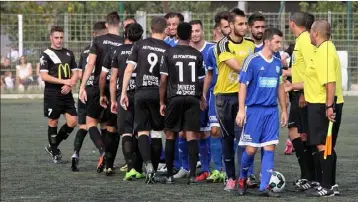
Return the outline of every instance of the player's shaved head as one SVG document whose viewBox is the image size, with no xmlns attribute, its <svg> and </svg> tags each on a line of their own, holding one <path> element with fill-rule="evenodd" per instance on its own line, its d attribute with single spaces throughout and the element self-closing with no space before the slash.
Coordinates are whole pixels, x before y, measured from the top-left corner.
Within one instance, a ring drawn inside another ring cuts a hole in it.
<svg viewBox="0 0 358 202">
<path fill-rule="evenodd" d="M 166 22 L 165 18 L 161 17 L 153 17 L 151 21 L 151 29 L 153 33 L 164 33 L 165 30 L 167 26 L 167 22 Z"/>
<path fill-rule="evenodd" d="M 301 27 L 305 27 L 306 25 L 306 15 L 307 17 L 306 13 L 302 12 L 296 12 L 292 14 L 290 18 L 290 21 L 294 22 L 297 25 L 295 26 Z"/>
<path fill-rule="evenodd" d="M 314 22 L 311 28 L 311 31 L 316 32 L 317 32 L 319 36 L 325 39 L 329 39 L 331 35 L 331 27 L 329 23 L 325 20 L 319 20 Z"/>
<path fill-rule="evenodd" d="M 98 36 L 98 35 L 102 35 L 106 33 L 107 31 L 106 22 L 104 21 L 98 21 L 100 22 L 96 22 L 93 26 L 93 30 L 94 34 Z"/>
</svg>

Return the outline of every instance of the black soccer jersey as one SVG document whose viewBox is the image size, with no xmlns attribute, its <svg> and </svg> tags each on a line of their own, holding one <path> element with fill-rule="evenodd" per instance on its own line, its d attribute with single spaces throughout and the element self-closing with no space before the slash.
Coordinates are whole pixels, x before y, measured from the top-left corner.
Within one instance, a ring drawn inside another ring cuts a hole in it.
<svg viewBox="0 0 358 202">
<path fill-rule="evenodd" d="M 148 38 L 138 42 L 133 46 L 132 51 L 127 60 L 127 63 L 131 63 L 135 65 L 136 69 L 136 88 L 147 87 L 159 87 L 159 81 L 160 73 L 159 75 L 160 58 L 163 56 L 164 52 L 171 47 L 162 40 L 152 38 Z"/>
<path fill-rule="evenodd" d="M 187 95 L 196 96 L 200 97 L 202 93 L 202 83 L 203 82 L 199 81 L 205 77 L 205 66 L 202 55 L 199 51 L 189 46 L 178 45 L 168 50 L 167 50 L 161 60 L 160 73 L 168 75 L 168 98 L 176 96 L 180 96 Z"/>
<path fill-rule="evenodd" d="M 99 83 L 99 76 L 102 70 L 102 68 L 105 56 L 109 51 L 123 44 L 123 38 L 120 36 L 107 33 L 109 34 L 102 35 L 95 38 L 94 39 L 91 45 L 90 49 L 90 53 L 94 54 L 97 56 L 94 70 L 93 85 L 94 87 L 98 87 Z"/>
<path fill-rule="evenodd" d="M 109 92 L 109 88 L 111 73 L 111 63 L 116 54 L 117 50 L 120 47 L 115 47 L 115 48 L 107 52 L 104 59 L 102 67 L 102 71 L 104 71 L 108 73 L 106 79 L 106 81 L 105 92 Z"/>
<path fill-rule="evenodd" d="M 122 88 L 123 80 L 125 69 L 127 65 L 126 61 L 131 52 L 131 50 L 133 46 L 133 44 L 124 44 L 117 49 L 116 54 L 115 54 L 111 64 L 111 67 L 119 69 L 118 70 L 117 89 L 117 95 L 120 95 L 121 93 Z M 127 90 L 134 90 L 135 88 L 135 80 L 136 74 L 134 71 L 130 80 L 129 83 Z"/>
<path fill-rule="evenodd" d="M 76 70 L 77 66 L 73 52 L 67 49 L 63 48 L 61 50 L 57 50 L 50 47 L 44 51 L 43 52 L 40 57 L 40 72 L 48 72 L 49 75 L 55 77 L 59 79 L 70 79 L 72 74 L 71 70 Z M 45 82 L 45 91 L 61 91 L 61 86 L 62 88 L 63 84 L 57 84 Z"/>
<path fill-rule="evenodd" d="M 78 65 L 78 68 L 79 70 L 84 72 L 86 66 L 88 61 L 88 57 L 90 45 L 86 46 L 88 47 L 85 47 L 84 51 L 81 53 L 80 58 Z"/>
</svg>

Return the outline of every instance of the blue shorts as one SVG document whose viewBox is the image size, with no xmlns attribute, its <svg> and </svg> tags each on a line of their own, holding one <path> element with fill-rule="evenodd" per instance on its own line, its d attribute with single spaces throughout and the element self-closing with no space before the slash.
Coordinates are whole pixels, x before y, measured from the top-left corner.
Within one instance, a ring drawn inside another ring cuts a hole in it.
<svg viewBox="0 0 358 202">
<path fill-rule="evenodd" d="M 220 127 L 220 125 L 217 118 L 215 106 L 215 96 L 213 92 L 214 91 L 209 91 L 208 104 L 208 110 L 209 124 L 210 128 L 213 127 Z"/>
<path fill-rule="evenodd" d="M 240 139 L 239 146 L 243 146 L 262 147 L 270 145 L 277 145 L 279 142 L 279 121 L 278 110 L 277 106 L 272 107 L 258 106 L 250 106 L 246 108 L 246 121 L 244 125 L 243 132 Z"/>
</svg>

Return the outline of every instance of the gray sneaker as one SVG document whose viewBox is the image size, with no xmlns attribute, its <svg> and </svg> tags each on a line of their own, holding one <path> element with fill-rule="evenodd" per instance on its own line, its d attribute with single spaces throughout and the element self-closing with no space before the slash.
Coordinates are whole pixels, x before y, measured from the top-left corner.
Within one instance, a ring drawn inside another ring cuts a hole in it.
<svg viewBox="0 0 358 202">
<path fill-rule="evenodd" d="M 53 162 L 56 164 L 60 164 L 64 163 L 62 160 L 62 156 L 58 155 L 54 155 L 56 156 L 53 156 Z"/>
<path fill-rule="evenodd" d="M 335 196 L 336 196 L 340 195 L 339 188 L 338 184 L 334 184 L 336 185 L 333 185 L 331 189 L 333 190 Z"/>
<path fill-rule="evenodd" d="M 173 176 L 175 178 L 173 179 L 184 178 L 189 177 L 190 172 L 182 168 L 181 168 L 178 173 Z"/>
</svg>

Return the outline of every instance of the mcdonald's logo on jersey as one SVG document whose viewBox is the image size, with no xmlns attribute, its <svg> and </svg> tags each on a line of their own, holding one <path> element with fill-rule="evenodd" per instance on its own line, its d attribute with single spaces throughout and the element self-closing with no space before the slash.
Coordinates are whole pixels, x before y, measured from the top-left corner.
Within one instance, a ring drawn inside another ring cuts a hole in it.
<svg viewBox="0 0 358 202">
<path fill-rule="evenodd" d="M 63 73 L 64 78 L 70 78 L 71 74 L 71 71 L 68 63 L 64 63 L 66 64 L 59 64 L 58 69 L 58 78 L 61 79 L 62 79 L 62 71 Z"/>
</svg>

